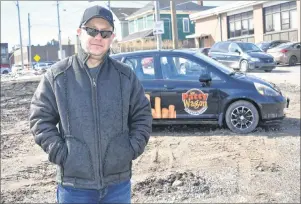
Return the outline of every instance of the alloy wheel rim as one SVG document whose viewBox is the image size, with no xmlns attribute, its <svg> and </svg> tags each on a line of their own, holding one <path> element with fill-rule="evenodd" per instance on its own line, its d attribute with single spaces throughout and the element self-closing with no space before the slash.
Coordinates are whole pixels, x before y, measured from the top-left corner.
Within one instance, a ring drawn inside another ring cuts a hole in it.
<svg viewBox="0 0 301 204">
<path fill-rule="evenodd" d="M 239 106 L 232 111 L 231 116 L 231 122 L 232 124 L 235 128 L 243 130 L 248 128 L 253 124 L 254 118 L 253 112 L 248 108 L 244 106 Z"/>
<path fill-rule="evenodd" d="M 242 71 L 246 71 L 247 69 L 247 64 L 244 60 L 242 63 Z"/>
</svg>

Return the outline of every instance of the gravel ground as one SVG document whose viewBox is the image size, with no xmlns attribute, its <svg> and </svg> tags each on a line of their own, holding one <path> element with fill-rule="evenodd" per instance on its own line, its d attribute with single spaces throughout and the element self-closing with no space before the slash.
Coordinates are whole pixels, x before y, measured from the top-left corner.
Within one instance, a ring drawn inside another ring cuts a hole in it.
<svg viewBox="0 0 301 204">
<path fill-rule="evenodd" d="M 287 116 L 280 125 L 258 127 L 255 132 L 247 135 L 237 135 L 226 129 L 220 128 L 214 125 L 191 125 L 155 126 L 149 143 L 144 154 L 133 162 L 132 201 L 142 203 L 156 202 L 203 203 L 235 203 L 239 202 L 280 203 L 300 203 L 300 74 L 297 78 L 296 73 L 300 73 L 300 67 L 281 67 L 276 69 L 274 73 L 252 73 L 277 84 L 281 89 L 291 100 L 290 108 L 286 110 Z M 32 95 L 38 83 L 39 78 L 31 79 L 12 80 L 7 76 L 1 83 L 1 199 L 1 203 L 54 203 L 56 186 L 55 179 L 55 166 L 48 162 L 46 154 L 34 143 L 33 138 L 29 130 L 28 115 L 29 106 Z"/>
</svg>

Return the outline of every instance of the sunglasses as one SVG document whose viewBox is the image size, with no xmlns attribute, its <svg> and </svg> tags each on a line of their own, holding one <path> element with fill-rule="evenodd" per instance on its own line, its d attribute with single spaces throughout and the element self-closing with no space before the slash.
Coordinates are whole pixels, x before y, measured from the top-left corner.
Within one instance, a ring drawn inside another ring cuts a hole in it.
<svg viewBox="0 0 301 204">
<path fill-rule="evenodd" d="M 105 39 L 106 38 L 110 38 L 112 36 L 113 32 L 114 31 L 103 31 L 92 28 L 86 27 L 82 27 L 82 29 L 86 30 L 87 34 L 93 37 L 97 36 L 98 34 L 98 32 L 101 36 L 101 37 Z"/>
</svg>

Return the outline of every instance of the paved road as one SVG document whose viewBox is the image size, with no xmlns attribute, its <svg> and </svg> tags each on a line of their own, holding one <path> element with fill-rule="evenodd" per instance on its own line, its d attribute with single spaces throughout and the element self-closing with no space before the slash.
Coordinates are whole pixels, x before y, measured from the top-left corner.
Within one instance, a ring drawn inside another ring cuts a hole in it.
<svg viewBox="0 0 301 204">
<path fill-rule="evenodd" d="M 273 71 L 269 73 L 263 72 L 253 72 L 249 73 L 249 74 L 257 76 L 265 80 L 270 81 L 281 83 L 287 83 L 300 86 L 300 68 L 301 64 L 294 66 L 277 66 Z"/>
</svg>

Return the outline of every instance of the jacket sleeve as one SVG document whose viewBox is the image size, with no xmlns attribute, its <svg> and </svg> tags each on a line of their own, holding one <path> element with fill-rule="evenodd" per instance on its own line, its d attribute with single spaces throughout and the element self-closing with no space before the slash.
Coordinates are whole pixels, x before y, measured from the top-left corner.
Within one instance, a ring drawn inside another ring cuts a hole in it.
<svg viewBox="0 0 301 204">
<path fill-rule="evenodd" d="M 62 165 L 67 155 L 67 147 L 56 126 L 59 121 L 59 116 L 55 97 L 49 78 L 51 79 L 51 72 L 46 72 L 42 78 L 33 96 L 30 107 L 30 114 L 29 118 L 30 122 L 30 129 L 34 137 L 35 141 L 48 155 L 49 161 L 55 164 Z"/>
<path fill-rule="evenodd" d="M 139 80 L 133 72 L 132 72 L 131 76 L 132 88 L 130 97 L 129 120 L 130 136 L 130 140 L 132 147 L 134 151 L 134 160 L 138 157 L 143 153 L 146 146 L 149 140 L 152 129 L 152 119 L 151 108 L 149 100 L 146 98 L 144 90 Z"/>
</svg>

